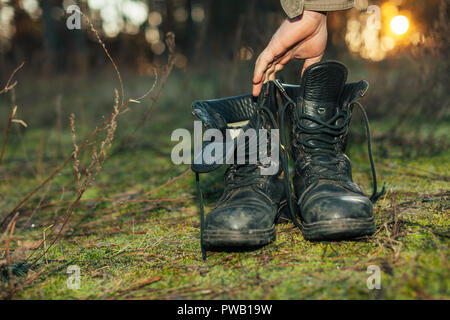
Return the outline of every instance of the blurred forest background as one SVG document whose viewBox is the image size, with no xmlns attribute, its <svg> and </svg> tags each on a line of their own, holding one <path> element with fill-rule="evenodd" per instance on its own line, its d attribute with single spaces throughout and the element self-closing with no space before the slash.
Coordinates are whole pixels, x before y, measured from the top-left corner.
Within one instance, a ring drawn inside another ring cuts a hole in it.
<svg viewBox="0 0 450 320">
<path fill-rule="evenodd" d="M 283 226 L 281 240 L 261 253 L 216 254 L 205 267 L 199 256 L 197 209 L 192 175 L 186 166 L 174 166 L 170 160 L 170 133 L 177 128 L 193 128 L 190 106 L 193 101 L 249 93 L 255 60 L 285 17 L 278 0 L 0 0 L 0 272 L 8 281 L 0 281 L 0 298 L 95 298 L 118 297 L 185 298 L 223 297 L 258 298 L 384 298 L 448 298 L 449 177 L 448 156 L 450 120 L 449 87 L 449 2 L 445 0 L 356 0 L 353 10 L 328 13 L 328 45 L 324 59 L 343 61 L 349 68 L 349 81 L 367 80 L 371 86 L 362 101 L 372 122 L 375 156 L 381 181 L 386 181 L 388 192 L 377 211 L 377 235 L 356 250 L 345 243 L 307 246 L 295 230 Z M 369 189 L 369 169 L 364 145 L 365 137 L 359 116 L 355 114 L 352 124 L 350 151 L 357 181 Z M 357 275 L 364 277 L 366 263 L 381 263 L 390 280 L 391 291 L 369 294 L 358 286 Z M 65 288 L 65 268 L 72 264 L 80 265 L 84 275 L 92 276 L 78 292 Z M 222 177 L 220 172 L 207 179 L 206 197 L 211 204 L 221 192 Z M 279 75 L 281 81 L 298 84 L 302 61 L 293 61 Z M 66 9 L 76 4 L 83 14 L 80 30 L 67 28 L 66 21 L 73 13 Z M 297 266 L 310 282 L 297 284 L 291 268 L 297 258 L 307 263 Z M 262 279 L 245 269 L 247 263 L 261 268 Z M 320 261 L 325 268 L 322 277 L 314 270 Z M 287 252 L 293 252 L 291 239 L 296 239 L 295 255 L 283 256 Z M 337 274 L 339 268 L 360 273 Z M 287 258 L 281 266 L 276 257 Z M 156 286 L 153 291 L 145 291 L 148 285 Z"/>
<path fill-rule="evenodd" d="M 141 75 L 153 76 L 153 68 L 165 63 L 169 51 L 164 40 L 166 32 L 172 31 L 176 37 L 176 72 L 180 74 L 201 73 L 203 77 L 222 78 L 218 95 L 236 94 L 249 91 L 253 63 L 285 16 L 276 0 L 222 1 L 192 0 L 0 0 L 0 81 L 6 82 L 11 70 L 24 60 L 27 65 L 22 72 L 51 80 L 58 76 L 84 77 L 109 72 L 111 68 L 87 22 L 83 19 L 80 30 L 69 30 L 66 26 L 66 21 L 70 15 L 65 10 L 71 5 L 78 5 L 100 33 L 107 47 L 122 72 Z M 357 0 L 355 9 L 344 12 L 329 13 L 329 40 L 326 58 L 345 61 L 356 71 L 349 73 L 357 78 L 356 72 L 363 67 L 367 78 L 372 81 L 374 90 L 369 109 L 371 113 L 382 114 L 387 110 L 391 112 L 406 112 L 442 118 L 449 115 L 440 112 L 448 108 L 446 93 L 449 43 L 448 38 L 448 2 L 439 0 L 423 1 L 403 0 L 377 1 Z M 407 17 L 409 25 L 402 35 L 393 32 L 391 21 L 396 16 Z M 293 64 L 282 74 L 286 81 L 298 82 L 298 66 Z M 369 20 L 379 14 L 380 29 L 370 28 Z M 366 11 L 369 5 L 380 5 L 380 12 Z M 398 70 L 395 75 L 388 75 L 385 70 Z M 227 72 L 219 72 L 224 65 Z"/>
</svg>

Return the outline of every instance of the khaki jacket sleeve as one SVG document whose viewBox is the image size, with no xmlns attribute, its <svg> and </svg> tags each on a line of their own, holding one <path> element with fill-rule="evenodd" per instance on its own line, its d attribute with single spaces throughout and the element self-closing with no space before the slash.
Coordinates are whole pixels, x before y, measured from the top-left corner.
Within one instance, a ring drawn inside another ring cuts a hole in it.
<svg viewBox="0 0 450 320">
<path fill-rule="evenodd" d="M 354 0 L 280 0 L 282 8 L 290 19 L 294 18 L 302 14 L 303 10 L 320 11 L 332 11 L 343 10 L 352 8 L 354 4 Z"/>
</svg>

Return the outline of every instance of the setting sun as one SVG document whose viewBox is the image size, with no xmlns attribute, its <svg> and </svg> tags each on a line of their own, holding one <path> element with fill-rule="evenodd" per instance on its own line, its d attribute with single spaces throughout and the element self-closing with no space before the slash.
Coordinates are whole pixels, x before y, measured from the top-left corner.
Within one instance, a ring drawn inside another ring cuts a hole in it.
<svg viewBox="0 0 450 320">
<path fill-rule="evenodd" d="M 397 35 L 401 35 L 407 32 L 409 28 L 409 21 L 407 17 L 402 15 L 398 15 L 391 19 L 390 27 L 393 33 Z"/>
</svg>

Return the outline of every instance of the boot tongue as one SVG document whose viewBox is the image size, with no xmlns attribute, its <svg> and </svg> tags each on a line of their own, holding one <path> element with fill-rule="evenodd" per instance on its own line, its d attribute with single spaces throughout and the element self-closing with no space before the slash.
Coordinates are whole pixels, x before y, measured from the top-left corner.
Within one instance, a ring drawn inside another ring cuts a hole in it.
<svg viewBox="0 0 450 320">
<path fill-rule="evenodd" d="M 306 115 L 316 120 L 320 120 L 324 122 L 329 122 L 338 112 L 340 97 L 343 91 L 347 76 L 347 69 L 343 64 L 336 62 L 325 62 L 312 65 L 305 70 L 302 78 L 301 85 L 302 94 L 299 105 L 299 110 L 301 117 Z M 319 128 L 317 133 L 302 134 L 303 138 L 309 138 L 308 143 L 318 151 L 324 148 L 329 150 L 331 146 L 324 141 L 332 141 L 336 138 L 326 133 L 321 133 Z M 312 157 L 317 161 L 325 163 L 331 161 L 334 156 L 320 152 Z M 307 119 L 302 119 L 302 126 L 312 129 L 322 125 Z"/>
<path fill-rule="evenodd" d="M 309 66 L 304 72 L 301 82 L 301 86 L 303 102 L 301 105 L 301 113 L 323 121 L 328 121 L 336 114 L 340 97 L 342 93 L 347 77 L 347 70 L 345 66 L 338 62 L 322 62 Z M 303 124 L 309 127 L 316 127 L 317 123 L 307 120 L 303 120 Z"/>
</svg>

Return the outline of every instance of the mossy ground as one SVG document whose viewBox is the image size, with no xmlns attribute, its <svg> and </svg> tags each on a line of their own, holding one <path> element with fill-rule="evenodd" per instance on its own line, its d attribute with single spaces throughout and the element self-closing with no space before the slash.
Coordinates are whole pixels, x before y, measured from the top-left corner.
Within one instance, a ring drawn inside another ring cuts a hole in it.
<svg viewBox="0 0 450 320">
<path fill-rule="evenodd" d="M 391 118 L 373 121 L 374 150 L 379 179 L 386 184 L 386 194 L 375 206 L 376 232 L 374 236 L 355 241 L 308 243 L 291 223 L 278 225 L 276 242 L 253 252 L 209 252 L 206 262 L 202 260 L 199 244 L 199 211 L 195 196 L 194 178 L 187 165 L 173 166 L 170 157 L 171 146 L 170 135 L 175 127 L 192 127 L 189 104 L 193 99 L 214 97 L 217 93 L 216 87 L 200 84 L 192 89 L 195 78 L 172 77 L 148 123 L 134 137 L 129 147 L 108 159 L 94 183 L 87 191 L 58 239 L 45 255 L 36 261 L 25 276 L 3 281 L 4 297 L 23 299 L 141 299 L 393 299 L 450 299 L 449 236 L 449 150 L 445 147 L 449 126 L 444 124 L 431 125 L 411 123 L 427 132 L 432 129 L 432 140 L 414 140 L 416 134 L 404 129 L 404 145 L 388 141 Z M 12 131 L 4 161 L 0 168 L 0 214 L 5 216 L 22 197 L 47 176 L 71 151 L 71 138 L 66 115 L 71 112 L 77 112 L 77 127 L 80 142 L 93 127 L 88 119 L 97 119 L 102 110 L 110 110 L 111 90 L 102 90 L 112 83 L 105 83 L 93 90 L 102 94 L 71 95 L 70 90 L 62 93 L 62 129 L 33 125 L 34 116 L 44 117 L 45 113 L 29 110 L 17 115 L 30 123 L 26 131 Z M 37 248 L 46 233 L 45 247 L 54 239 L 50 232 L 57 232 L 69 201 L 75 198 L 74 174 L 70 164 L 47 186 L 22 208 L 10 246 L 10 253 L 18 259 L 32 255 L 30 261 L 44 253 L 44 244 Z M 362 131 L 354 118 L 349 153 L 353 166 L 354 180 L 370 193 L 370 171 Z M 209 206 L 221 191 L 223 170 L 202 177 L 202 183 Z M 145 107 L 138 105 L 120 118 L 116 142 L 127 135 Z M 42 106 L 56 93 L 37 84 L 32 88 L 16 91 L 20 111 L 27 102 L 19 100 L 21 96 L 29 97 L 37 90 L 44 92 L 42 97 L 35 97 L 35 107 Z M 367 270 L 370 265 L 380 266 L 381 274 L 381 290 L 369 290 L 365 282 L 370 275 Z M 71 265 L 80 266 L 81 287 L 77 290 L 67 288 L 67 268 Z M 145 86 L 137 80 L 127 84 L 142 91 Z M 85 105 L 78 112 L 73 105 Z M 55 112 L 53 107 L 49 107 L 50 116 Z M 169 94 L 176 91 L 184 95 Z"/>
</svg>

